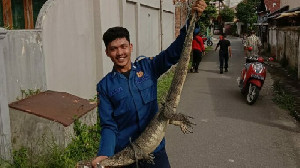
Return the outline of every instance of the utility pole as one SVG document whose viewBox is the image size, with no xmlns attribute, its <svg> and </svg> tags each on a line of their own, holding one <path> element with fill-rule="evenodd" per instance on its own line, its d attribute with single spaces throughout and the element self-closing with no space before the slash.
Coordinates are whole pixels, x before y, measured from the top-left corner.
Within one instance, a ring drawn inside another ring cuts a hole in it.
<svg viewBox="0 0 300 168">
<path fill-rule="evenodd" d="M 160 51 L 164 50 L 163 49 L 163 28 L 162 19 L 163 15 L 162 17 L 163 13 L 163 7 L 162 3 L 163 5 L 163 0 L 160 0 Z"/>
</svg>

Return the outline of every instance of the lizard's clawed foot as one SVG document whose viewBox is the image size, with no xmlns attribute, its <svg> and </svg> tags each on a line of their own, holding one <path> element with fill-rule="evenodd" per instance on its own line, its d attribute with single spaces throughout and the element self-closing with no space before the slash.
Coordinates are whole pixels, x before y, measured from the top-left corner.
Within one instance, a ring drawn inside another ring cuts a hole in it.
<svg viewBox="0 0 300 168">
<path fill-rule="evenodd" d="M 183 120 L 180 126 L 181 130 L 184 134 L 193 133 L 193 131 L 191 130 L 193 127 L 193 125 L 197 125 L 189 120 L 194 118 L 193 117 L 187 116 L 183 116 L 184 119 Z"/>
<path fill-rule="evenodd" d="M 176 125 L 176 126 L 180 126 L 181 130 L 184 134 L 192 133 L 191 129 L 193 128 L 193 125 L 197 125 L 189 120 L 194 118 L 193 117 L 187 116 L 183 114 L 179 113 L 175 113 L 177 114 L 173 114 L 170 118 L 170 123 Z"/>
</svg>

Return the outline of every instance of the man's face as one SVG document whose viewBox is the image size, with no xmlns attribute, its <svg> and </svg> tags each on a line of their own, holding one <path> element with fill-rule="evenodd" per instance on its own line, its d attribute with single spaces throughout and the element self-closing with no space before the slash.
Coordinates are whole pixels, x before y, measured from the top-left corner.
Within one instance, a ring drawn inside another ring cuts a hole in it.
<svg viewBox="0 0 300 168">
<path fill-rule="evenodd" d="M 131 69 L 131 53 L 133 48 L 132 44 L 127 41 L 125 37 L 123 38 L 118 38 L 108 44 L 106 51 L 107 56 L 111 58 L 111 59 L 114 64 L 114 68 L 119 72 L 125 72 Z"/>
</svg>

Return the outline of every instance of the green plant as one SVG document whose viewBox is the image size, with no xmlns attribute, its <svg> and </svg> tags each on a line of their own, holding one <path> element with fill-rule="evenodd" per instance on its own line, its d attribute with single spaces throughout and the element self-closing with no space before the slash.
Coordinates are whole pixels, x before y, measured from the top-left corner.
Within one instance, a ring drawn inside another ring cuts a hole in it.
<svg viewBox="0 0 300 168">
<path fill-rule="evenodd" d="M 205 49 L 205 51 L 210 51 L 215 49 L 211 46 L 207 46 Z"/>
<path fill-rule="evenodd" d="M 101 129 L 99 123 L 99 119 L 96 125 L 92 126 L 87 126 L 86 124 L 82 124 L 78 119 L 75 119 L 74 124 L 74 128 L 75 136 L 72 141 L 68 146 L 65 151 L 70 157 L 70 159 L 77 161 L 89 159 L 95 156 L 98 148 L 100 136 L 100 131 Z"/>
<path fill-rule="evenodd" d="M 39 89 L 26 89 L 28 90 L 21 89 L 21 93 L 22 95 L 21 99 L 24 99 L 30 96 L 35 95 L 41 92 L 41 90 Z"/>
<path fill-rule="evenodd" d="M 43 139 L 41 143 L 34 144 L 35 146 L 44 151 L 35 151 L 32 149 L 23 147 L 17 150 L 13 151 L 13 162 L 11 163 L 0 159 L 0 167 L 9 168 L 53 168 L 51 167 L 60 168 L 74 168 L 77 162 L 83 160 L 88 160 L 96 155 L 99 143 L 100 135 L 100 126 L 99 122 L 92 126 L 87 126 L 86 124 L 82 124 L 78 119 L 75 119 L 74 124 L 74 129 L 75 135 L 71 143 L 65 148 L 61 147 L 56 144 L 54 139 L 46 140 Z"/>
<path fill-rule="evenodd" d="M 23 167 L 29 167 L 30 163 L 28 155 L 28 149 L 27 149 L 23 147 L 16 151 L 13 151 L 13 161 L 12 168 Z"/>
<path fill-rule="evenodd" d="M 298 77 L 298 68 L 294 67 L 296 68 L 289 66 L 287 66 L 288 73 L 290 74 L 293 79 L 297 79 Z"/>
<path fill-rule="evenodd" d="M 93 98 L 89 99 L 90 102 L 97 102 L 97 96 L 96 94 Z"/>
<path fill-rule="evenodd" d="M 222 19 L 223 22 L 232 22 L 234 18 L 235 14 L 234 15 L 234 10 L 226 6 L 225 7 L 222 11 L 221 9 L 220 15 Z"/>
<path fill-rule="evenodd" d="M 258 5 L 258 1 L 254 0 L 250 0 L 246 1 L 243 1 L 238 4 L 236 9 L 237 11 L 236 15 L 239 21 L 240 21 L 246 24 L 249 24 L 250 27 L 248 28 L 252 29 L 253 23 L 257 22 L 257 18 L 256 7 Z"/>
<path fill-rule="evenodd" d="M 273 86 L 274 96 L 273 101 L 277 104 L 278 104 L 280 108 L 287 110 L 293 115 L 294 115 L 295 109 L 296 100 L 295 97 L 290 94 L 284 87 L 280 82 L 280 80 L 275 80 Z"/>
<path fill-rule="evenodd" d="M 206 4 L 208 4 L 208 5 L 200 17 L 198 24 L 199 24 L 200 28 L 201 34 L 205 34 L 206 28 L 210 26 L 211 19 L 216 18 L 217 16 L 217 11 L 215 6 L 210 4 L 209 2 L 212 0 L 205 0 Z"/>
<path fill-rule="evenodd" d="M 158 93 L 157 98 L 159 103 L 163 103 L 163 102 L 165 99 L 168 93 L 172 80 L 174 76 L 174 69 L 171 69 L 160 78 L 159 77 L 157 89 L 157 95 Z"/>
</svg>

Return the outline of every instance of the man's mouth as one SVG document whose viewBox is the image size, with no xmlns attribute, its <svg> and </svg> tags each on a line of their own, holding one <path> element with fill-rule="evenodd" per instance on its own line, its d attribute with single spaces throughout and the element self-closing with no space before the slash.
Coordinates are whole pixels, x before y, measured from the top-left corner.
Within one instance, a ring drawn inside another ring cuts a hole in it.
<svg viewBox="0 0 300 168">
<path fill-rule="evenodd" d="M 122 62 L 123 61 L 127 58 L 125 57 L 118 57 L 117 60 Z"/>
</svg>

